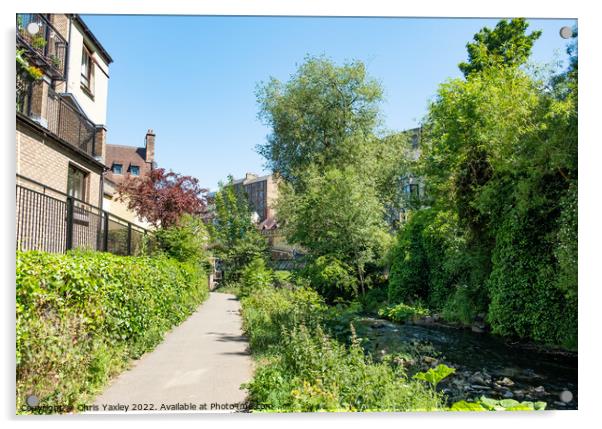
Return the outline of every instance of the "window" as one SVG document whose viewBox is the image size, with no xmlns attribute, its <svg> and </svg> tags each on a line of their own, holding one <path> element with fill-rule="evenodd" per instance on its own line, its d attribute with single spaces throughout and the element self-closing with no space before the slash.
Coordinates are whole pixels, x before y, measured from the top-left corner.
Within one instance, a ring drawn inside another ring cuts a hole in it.
<svg viewBox="0 0 602 429">
<path fill-rule="evenodd" d="M 77 199 L 84 201 L 86 196 L 85 194 L 86 186 L 87 173 L 72 165 L 70 165 L 68 171 L 68 182 L 67 191 L 68 195 Z"/>
<path fill-rule="evenodd" d="M 139 176 L 140 172 L 139 171 L 139 166 L 133 165 L 130 166 L 130 171 L 131 175 L 135 176 Z"/>
<path fill-rule="evenodd" d="M 82 52 L 81 75 L 81 83 L 87 90 L 92 91 L 92 87 L 91 83 L 92 81 L 93 65 L 92 54 L 90 50 L 84 45 Z"/>
<path fill-rule="evenodd" d="M 122 174 L 122 164 L 118 164 L 114 163 L 112 167 L 112 172 L 115 174 Z"/>
</svg>

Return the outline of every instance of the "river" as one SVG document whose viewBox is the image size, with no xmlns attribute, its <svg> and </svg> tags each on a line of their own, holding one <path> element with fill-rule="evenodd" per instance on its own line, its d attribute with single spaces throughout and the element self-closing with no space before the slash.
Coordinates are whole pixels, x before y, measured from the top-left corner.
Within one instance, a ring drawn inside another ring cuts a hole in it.
<svg viewBox="0 0 602 429">
<path fill-rule="evenodd" d="M 448 397 L 450 403 L 458 400 L 475 398 L 483 395 L 497 399 L 510 398 L 518 400 L 545 401 L 548 409 L 577 409 L 577 354 L 565 352 L 546 352 L 526 344 L 512 344 L 499 337 L 485 333 L 475 333 L 469 330 L 435 325 L 398 324 L 372 317 L 360 317 L 354 321 L 358 336 L 365 339 L 364 346 L 372 355 L 378 358 L 392 354 L 400 354 L 410 373 L 443 363 L 456 369 L 456 373 L 441 383 L 439 387 Z"/>
</svg>

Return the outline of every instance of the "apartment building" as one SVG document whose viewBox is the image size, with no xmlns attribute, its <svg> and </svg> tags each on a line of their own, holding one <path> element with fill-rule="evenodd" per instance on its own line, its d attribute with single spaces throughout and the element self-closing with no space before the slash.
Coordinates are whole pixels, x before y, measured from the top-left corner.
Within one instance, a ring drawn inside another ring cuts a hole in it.
<svg viewBox="0 0 602 429">
<path fill-rule="evenodd" d="M 246 173 L 244 178 L 238 179 L 233 181 L 233 185 L 236 191 L 246 195 L 250 208 L 260 229 L 272 229 L 276 227 L 275 212 L 273 205 L 277 198 L 278 194 L 278 190 L 277 183 L 273 175 L 269 175 L 259 176 L 253 173 Z"/>
<path fill-rule="evenodd" d="M 33 79 L 20 69 L 17 74 L 16 99 L 17 121 L 16 135 L 17 141 L 17 173 L 19 182 L 30 179 L 91 204 L 98 205 L 102 203 L 102 180 L 106 143 L 106 118 L 109 72 L 112 59 L 78 15 L 58 14 L 17 14 L 16 46 L 23 59 L 43 75 L 37 79 Z"/>
<path fill-rule="evenodd" d="M 16 212 L 17 247 L 25 250 L 34 249 L 59 252 L 78 247 L 132 254 L 139 245 L 144 230 L 133 227 L 131 223 L 103 210 L 104 180 L 107 158 L 107 135 L 106 122 L 109 79 L 109 66 L 114 61 L 80 16 L 75 14 L 44 14 L 29 13 L 16 15 L 16 43 L 17 65 L 16 88 L 16 183 L 17 187 Z"/>
</svg>

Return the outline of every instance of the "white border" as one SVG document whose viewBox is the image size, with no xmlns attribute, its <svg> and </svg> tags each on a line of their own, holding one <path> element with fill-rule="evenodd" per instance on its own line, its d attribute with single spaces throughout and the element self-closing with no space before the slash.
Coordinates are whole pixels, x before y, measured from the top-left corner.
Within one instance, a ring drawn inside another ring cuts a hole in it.
<svg viewBox="0 0 602 429">
<path fill-rule="evenodd" d="M 599 124 L 600 79 L 600 15 L 595 13 L 594 1 L 545 1 L 505 0 L 496 2 L 415 0 L 411 1 L 301 0 L 232 0 L 210 1 L 174 0 L 122 0 L 118 1 L 80 0 L 53 1 L 23 0 L 4 7 L 2 18 L 4 39 L 1 58 L 12 59 L 14 28 L 14 13 L 32 11 L 94 13 L 145 14 L 262 15 L 411 16 L 468 17 L 507 17 L 518 16 L 546 18 L 577 18 L 579 22 L 580 85 L 579 152 L 580 167 L 579 218 L 580 229 L 579 252 L 580 301 L 579 312 L 580 361 L 579 412 L 549 412 L 535 415 L 522 413 L 486 415 L 433 414 L 289 415 L 177 416 L 177 424 L 210 425 L 225 423 L 239 427 L 273 427 L 294 424 L 304 426 L 322 423 L 364 428 L 372 423 L 385 427 L 427 427 L 435 425 L 447 428 L 528 426 L 563 427 L 588 426 L 595 421 L 601 395 L 597 369 L 600 350 L 598 326 L 600 321 L 601 286 L 594 281 L 599 273 L 598 243 L 602 243 L 598 226 L 601 211 L 597 210 L 600 192 L 596 173 L 601 159 L 599 138 L 595 135 L 594 124 Z M 2 97 L 3 141 L 1 145 L 4 179 L 2 183 L 2 220 L 3 230 L 2 265 L 4 276 L 4 308 L 3 357 L 5 381 L 0 402 L 9 425 L 18 422 L 27 426 L 61 427 L 70 424 L 104 427 L 120 422 L 138 422 L 148 426 L 164 426 L 165 422 L 174 420 L 175 416 L 97 417 L 92 419 L 87 416 L 45 417 L 24 419 L 14 417 L 14 288 L 14 234 L 14 213 L 11 209 L 14 196 L 15 148 L 13 127 L 15 123 L 12 99 L 14 88 L 14 70 L 12 61 L 5 61 Z"/>
</svg>

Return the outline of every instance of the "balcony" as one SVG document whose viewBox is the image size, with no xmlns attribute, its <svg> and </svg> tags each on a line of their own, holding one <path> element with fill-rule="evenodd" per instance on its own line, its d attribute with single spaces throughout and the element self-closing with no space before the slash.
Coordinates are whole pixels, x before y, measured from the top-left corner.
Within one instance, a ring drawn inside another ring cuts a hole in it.
<svg viewBox="0 0 602 429">
<path fill-rule="evenodd" d="M 65 79 L 66 62 L 68 43 L 65 39 L 53 26 L 43 14 L 17 14 L 16 21 L 16 34 L 17 48 L 25 48 L 28 54 L 28 58 L 32 64 L 43 69 L 52 79 L 61 80 Z"/>
<path fill-rule="evenodd" d="M 73 106 L 50 87 L 47 83 L 42 80 L 30 82 L 18 76 L 16 88 L 16 108 L 18 113 L 26 116 L 46 129 L 55 136 L 72 146 L 92 157 L 95 155 L 95 148 L 96 126 Z"/>
</svg>

